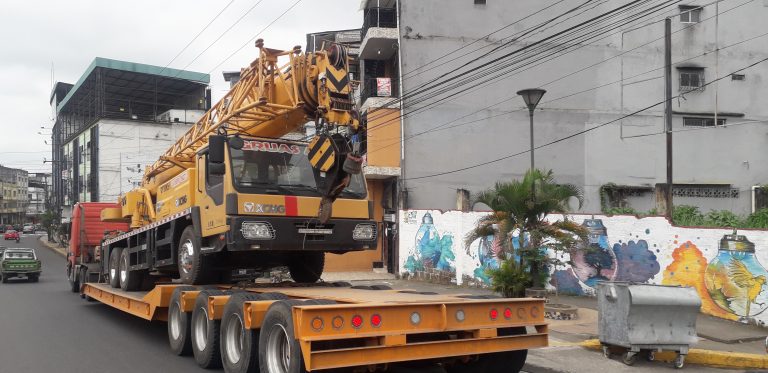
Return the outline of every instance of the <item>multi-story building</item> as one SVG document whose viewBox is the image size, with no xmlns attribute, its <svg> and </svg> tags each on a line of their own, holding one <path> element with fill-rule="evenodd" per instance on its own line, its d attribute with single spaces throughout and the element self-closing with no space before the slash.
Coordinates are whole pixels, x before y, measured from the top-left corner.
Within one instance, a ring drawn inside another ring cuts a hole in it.
<svg viewBox="0 0 768 373">
<path fill-rule="evenodd" d="M 27 190 L 28 186 L 28 172 L 24 170 L 0 166 L 0 198 L 2 202 L 0 204 L 0 225 L 14 225 L 23 223 L 26 212 L 28 200 Z"/>
<path fill-rule="evenodd" d="M 53 129 L 53 201 L 63 218 L 70 216 L 73 204 L 80 201 L 117 201 L 118 195 L 131 189 L 140 182 L 145 167 L 152 163 L 210 107 L 209 75 L 200 73 L 102 58 L 96 58 L 76 84 L 56 83 L 50 98 L 56 120 Z"/>
<path fill-rule="evenodd" d="M 582 187 L 586 196 L 582 211 L 593 212 L 612 207 L 631 207 L 639 211 L 665 208 L 661 196 L 666 180 L 664 45 L 664 17 L 672 19 L 672 76 L 673 188 L 674 204 L 697 205 L 701 210 L 726 209 L 743 215 L 761 204 L 753 196 L 753 187 L 768 182 L 766 162 L 768 107 L 761 102 L 768 92 L 768 63 L 758 63 L 768 57 L 765 46 L 765 23 L 760 19 L 768 10 L 768 2 L 727 3 L 687 1 L 643 13 L 651 4 L 616 10 L 627 2 L 614 0 L 597 3 L 567 2 L 548 4 L 532 0 L 510 2 L 477 0 L 365 0 L 361 57 L 362 105 L 368 116 L 368 176 L 384 178 L 402 176 L 399 187 L 402 207 L 414 209 L 444 209 L 467 208 L 467 195 L 493 186 L 496 181 L 520 178 L 530 167 L 529 114 L 517 90 L 538 87 L 548 90 L 535 112 L 535 167 L 553 170 L 558 181 Z M 578 26 L 562 35 L 557 33 L 604 14 L 614 15 L 590 27 Z"/>
<path fill-rule="evenodd" d="M 51 182 L 51 173 L 30 173 L 28 180 L 27 197 L 28 202 L 26 212 L 26 221 L 37 224 L 37 223 L 41 223 L 42 215 L 47 211 L 49 200 L 49 194 Z"/>
</svg>

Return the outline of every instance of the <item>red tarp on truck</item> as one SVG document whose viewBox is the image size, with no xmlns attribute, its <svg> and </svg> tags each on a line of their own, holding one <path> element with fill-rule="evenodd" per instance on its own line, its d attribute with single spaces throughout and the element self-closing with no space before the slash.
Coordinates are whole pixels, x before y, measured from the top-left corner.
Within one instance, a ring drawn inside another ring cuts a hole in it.
<svg viewBox="0 0 768 373">
<path fill-rule="evenodd" d="M 91 247 L 99 245 L 104 235 L 105 231 L 128 231 L 128 223 L 102 222 L 100 216 L 102 210 L 108 208 L 116 208 L 121 206 L 117 203 L 93 202 L 84 202 L 76 204 L 73 208 L 71 224 L 71 233 L 69 251 L 74 257 L 78 257 L 80 254 L 79 250 L 81 237 L 83 237 L 83 247 Z M 84 229 L 81 235 L 81 222 L 84 222 Z M 84 213 L 84 219 L 80 218 Z"/>
</svg>

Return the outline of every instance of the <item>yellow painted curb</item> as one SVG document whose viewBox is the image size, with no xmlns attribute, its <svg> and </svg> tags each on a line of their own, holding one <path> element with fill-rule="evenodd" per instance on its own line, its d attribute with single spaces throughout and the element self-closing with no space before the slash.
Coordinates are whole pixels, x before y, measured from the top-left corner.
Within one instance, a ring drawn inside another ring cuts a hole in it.
<svg viewBox="0 0 768 373">
<path fill-rule="evenodd" d="M 688 354 L 685 359 L 686 363 L 704 365 L 725 368 L 764 369 L 768 368 L 768 356 L 763 355 L 710 350 L 696 349 L 690 349 Z M 600 350 L 601 346 L 600 340 L 595 339 L 583 341 L 580 345 L 586 348 Z M 677 355 L 672 352 L 662 352 L 655 355 L 657 360 L 666 361 L 673 361 Z"/>
</svg>

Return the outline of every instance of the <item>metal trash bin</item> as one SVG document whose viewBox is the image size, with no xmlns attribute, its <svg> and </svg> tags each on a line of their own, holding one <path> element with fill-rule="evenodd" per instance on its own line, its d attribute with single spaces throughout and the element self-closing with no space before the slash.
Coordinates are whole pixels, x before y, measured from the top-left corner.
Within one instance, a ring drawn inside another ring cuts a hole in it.
<svg viewBox="0 0 768 373">
<path fill-rule="evenodd" d="M 633 365 L 640 352 L 645 352 L 648 359 L 653 360 L 656 351 L 676 351 L 675 368 L 682 368 L 690 346 L 697 342 L 696 321 L 701 305 L 701 299 L 694 288 L 645 284 L 637 284 L 626 282 L 599 282 L 597 291 L 598 299 L 598 323 L 599 339 L 603 347 L 603 352 L 606 357 L 610 357 L 611 347 L 621 347 L 627 350 L 623 357 L 624 364 Z"/>
</svg>

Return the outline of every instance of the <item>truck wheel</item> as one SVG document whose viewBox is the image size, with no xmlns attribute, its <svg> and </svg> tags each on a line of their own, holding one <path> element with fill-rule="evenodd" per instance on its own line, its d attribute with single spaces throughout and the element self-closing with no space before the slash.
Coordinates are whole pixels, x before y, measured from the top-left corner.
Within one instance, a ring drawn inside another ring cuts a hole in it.
<svg viewBox="0 0 768 373">
<path fill-rule="evenodd" d="M 74 271 L 73 267 L 72 266 L 68 264 L 67 267 L 67 275 L 69 282 L 71 292 L 75 293 L 79 292 L 79 279 L 77 275 L 73 273 Z"/>
<path fill-rule="evenodd" d="M 120 255 L 120 259 L 118 268 L 119 270 L 119 278 L 120 288 L 125 291 L 134 291 L 139 290 L 143 281 L 143 271 L 132 271 L 129 269 L 130 265 L 129 261 L 130 257 L 129 249 L 123 249 Z"/>
<path fill-rule="evenodd" d="M 225 372 L 230 373 L 243 373 L 255 371 L 259 365 L 258 353 L 259 329 L 245 329 L 244 324 L 243 306 L 245 302 L 265 300 L 264 296 L 260 294 L 248 293 L 238 293 L 232 295 L 224 309 L 221 324 L 221 352 L 222 362 Z"/>
<path fill-rule="evenodd" d="M 294 254 L 288 265 L 291 277 L 296 283 L 315 283 L 320 279 L 323 272 L 325 255 L 323 252 L 305 252 L 307 253 Z"/>
<path fill-rule="evenodd" d="M 80 269 L 78 277 L 80 285 L 84 285 L 89 282 L 88 281 L 88 268 L 84 266 L 80 268 Z M 85 299 L 86 301 L 91 302 L 95 301 L 95 299 L 85 294 L 84 290 L 78 289 L 80 293 L 81 298 Z"/>
<path fill-rule="evenodd" d="M 209 282 L 213 272 L 210 268 L 210 264 L 211 258 L 201 255 L 201 239 L 196 235 L 192 226 L 189 226 L 184 229 L 180 238 L 180 243 L 177 252 L 177 264 L 180 277 L 183 283 L 191 285 L 199 285 Z"/>
<path fill-rule="evenodd" d="M 183 291 L 193 291 L 197 289 L 192 286 L 179 286 L 174 289 L 170 302 L 168 310 L 168 318 L 167 327 L 169 343 L 172 351 L 177 355 L 181 356 L 190 355 L 192 351 L 190 331 L 191 318 L 191 314 L 187 312 L 183 312 L 181 306 L 181 296 Z"/>
<path fill-rule="evenodd" d="M 292 317 L 292 306 L 303 302 L 296 300 L 274 302 L 269 308 L 264 318 L 259 334 L 258 348 L 261 373 L 283 372 L 288 373 L 306 373 L 301 349 L 294 335 L 294 323 Z"/>
<path fill-rule="evenodd" d="M 120 256 L 121 258 L 122 248 L 112 248 L 109 258 L 108 274 L 109 280 L 109 284 L 114 288 L 120 288 L 119 270 Z"/>
<path fill-rule="evenodd" d="M 220 320 L 209 320 L 208 309 L 208 297 L 226 294 L 226 291 L 216 290 L 201 290 L 196 299 L 191 321 L 191 337 L 192 351 L 197 364 L 204 369 L 213 369 L 221 367 L 220 346 Z"/>
</svg>

